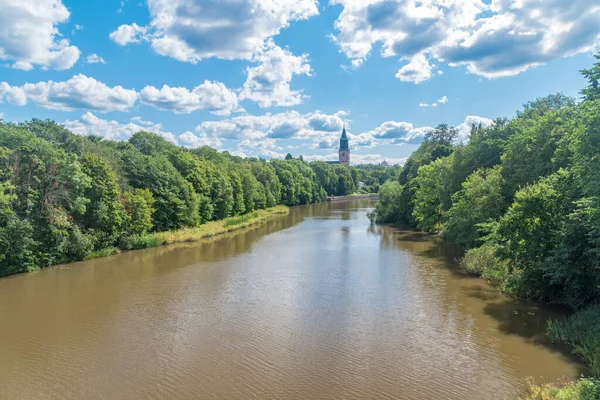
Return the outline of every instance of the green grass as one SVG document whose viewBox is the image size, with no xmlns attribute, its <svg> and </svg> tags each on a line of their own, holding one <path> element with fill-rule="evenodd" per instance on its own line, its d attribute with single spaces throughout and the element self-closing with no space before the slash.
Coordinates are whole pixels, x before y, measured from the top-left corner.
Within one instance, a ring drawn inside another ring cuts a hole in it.
<svg viewBox="0 0 600 400">
<path fill-rule="evenodd" d="M 552 341 L 566 343 L 570 344 L 574 346 L 574 353 L 580 356 L 588 364 L 591 374 L 597 378 L 600 378 L 600 305 L 596 305 L 577 312 L 568 318 L 560 320 L 552 320 L 548 321 L 547 334 Z"/>
<path fill-rule="evenodd" d="M 224 227 L 227 227 L 239 225 L 247 222 L 260 216 L 260 212 L 255 212 L 251 214 L 248 214 L 238 217 L 225 220 Z"/>
<path fill-rule="evenodd" d="M 255 211 L 245 215 L 227 218 L 222 220 L 212 221 L 197 227 L 187 228 L 172 231 L 151 233 L 129 237 L 122 240 L 119 247 L 124 250 L 140 249 L 144 248 L 157 247 L 168 244 L 190 242 L 196 241 L 264 222 L 276 215 L 281 215 L 289 213 L 288 207 L 280 205 L 269 209 Z"/>
<path fill-rule="evenodd" d="M 104 257 L 114 255 L 120 253 L 120 252 L 119 248 L 115 247 L 110 247 L 108 248 L 100 249 L 92 252 L 85 257 L 85 260 L 87 260 Z"/>
<path fill-rule="evenodd" d="M 600 381 L 588 378 L 582 378 L 576 381 L 571 381 L 564 379 L 556 383 L 552 383 L 538 384 L 530 379 L 529 384 L 528 391 L 526 395 L 521 398 L 524 400 L 600 400 Z"/>
</svg>

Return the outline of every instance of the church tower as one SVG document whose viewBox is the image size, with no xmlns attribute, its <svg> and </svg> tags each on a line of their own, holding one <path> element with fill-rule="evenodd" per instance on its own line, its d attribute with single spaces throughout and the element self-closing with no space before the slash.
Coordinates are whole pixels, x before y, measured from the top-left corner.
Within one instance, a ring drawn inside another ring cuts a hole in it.
<svg viewBox="0 0 600 400">
<path fill-rule="evenodd" d="M 345 126 L 343 128 L 342 135 L 340 140 L 339 159 L 339 163 L 345 165 L 350 165 L 350 152 L 348 144 L 348 138 L 347 138 Z"/>
</svg>

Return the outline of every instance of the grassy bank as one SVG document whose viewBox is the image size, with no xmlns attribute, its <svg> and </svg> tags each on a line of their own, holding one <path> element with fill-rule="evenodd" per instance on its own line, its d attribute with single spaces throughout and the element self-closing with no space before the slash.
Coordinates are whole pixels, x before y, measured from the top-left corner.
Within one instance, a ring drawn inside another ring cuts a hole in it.
<svg viewBox="0 0 600 400">
<path fill-rule="evenodd" d="M 583 399 L 600 400 L 600 305 L 596 305 L 577 311 L 569 317 L 558 320 L 549 320 L 546 333 L 552 342 L 570 344 L 573 348 L 573 352 L 580 357 L 588 365 L 590 378 L 582 378 L 576 381 L 563 380 L 556 383 L 548 383 L 540 384 L 533 381 L 529 381 L 529 392 L 523 399 L 530 400 L 546 400 L 561 399 L 578 400 Z M 478 276 L 498 286 L 503 293 L 518 298 L 519 294 L 511 284 L 508 264 L 496 257 L 493 246 L 485 244 L 483 246 L 468 251 L 461 261 L 461 269 L 469 274 Z"/>
<path fill-rule="evenodd" d="M 200 226 L 192 228 L 185 228 L 171 231 L 150 233 L 143 235 L 137 235 L 124 238 L 119 245 L 119 250 L 130 250 L 156 247 L 175 243 L 192 242 L 240 229 L 253 225 L 265 222 L 274 216 L 287 214 L 290 208 L 280 205 L 264 210 L 258 210 L 248 214 L 209 222 Z M 99 254 L 98 256 L 111 255 L 109 254 Z"/>
<path fill-rule="evenodd" d="M 556 383 L 550 384 L 539 384 L 533 381 L 529 381 L 529 386 L 528 393 L 523 398 L 523 400 L 596 400 L 600 399 L 600 381 L 590 378 L 582 378 L 576 381 L 571 381 L 564 379 Z"/>
</svg>

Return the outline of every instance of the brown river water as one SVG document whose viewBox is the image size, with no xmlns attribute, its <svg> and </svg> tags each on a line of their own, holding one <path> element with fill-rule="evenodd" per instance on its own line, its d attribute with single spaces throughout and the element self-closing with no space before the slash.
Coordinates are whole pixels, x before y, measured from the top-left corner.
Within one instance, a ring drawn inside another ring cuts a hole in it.
<svg viewBox="0 0 600 400">
<path fill-rule="evenodd" d="M 366 213 L 374 204 L 367 199 L 292 208 L 288 216 L 281 216 L 261 226 L 196 243 L 129 252 L 106 258 L 71 264 L 0 280 L 0 399 L 461 399 L 517 399 L 527 376 L 552 380 L 581 373 L 583 368 L 569 354 L 569 349 L 550 346 L 543 335 L 547 318 L 561 316 L 561 311 L 506 299 L 481 280 L 461 275 L 455 268 L 456 248 L 417 232 L 369 224 Z"/>
</svg>

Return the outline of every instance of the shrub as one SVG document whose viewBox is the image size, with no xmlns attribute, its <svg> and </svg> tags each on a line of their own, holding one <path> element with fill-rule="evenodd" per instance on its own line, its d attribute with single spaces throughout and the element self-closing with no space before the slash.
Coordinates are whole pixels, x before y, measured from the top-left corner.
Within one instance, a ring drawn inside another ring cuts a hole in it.
<svg viewBox="0 0 600 400">
<path fill-rule="evenodd" d="M 461 261 L 460 266 L 467 273 L 479 276 L 496 284 L 505 284 L 507 281 L 509 276 L 507 263 L 496 257 L 496 247 L 488 242 L 480 247 L 469 250 Z"/>
<path fill-rule="evenodd" d="M 146 234 L 142 235 L 135 235 L 127 236 L 120 239 L 119 248 L 123 250 L 132 250 L 148 248 L 161 246 L 167 244 L 167 241 L 158 237 L 154 234 Z"/>
<path fill-rule="evenodd" d="M 529 385 L 527 394 L 523 398 L 523 400 L 600 400 L 600 381 L 594 379 L 582 378 L 577 381 L 569 381 L 565 379 L 553 384 L 536 384 L 533 380 L 529 379 Z"/>
<path fill-rule="evenodd" d="M 577 312 L 567 319 L 559 320 L 552 320 L 548 321 L 547 334 L 553 342 L 561 342 L 573 345 L 575 348 L 574 352 L 580 356 L 585 360 L 594 376 L 600 378 L 600 325 L 598 322 L 600 319 L 600 305 L 595 305 L 584 310 Z"/>
</svg>

